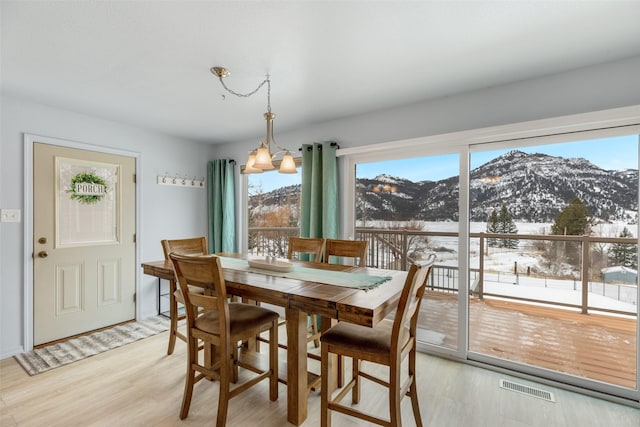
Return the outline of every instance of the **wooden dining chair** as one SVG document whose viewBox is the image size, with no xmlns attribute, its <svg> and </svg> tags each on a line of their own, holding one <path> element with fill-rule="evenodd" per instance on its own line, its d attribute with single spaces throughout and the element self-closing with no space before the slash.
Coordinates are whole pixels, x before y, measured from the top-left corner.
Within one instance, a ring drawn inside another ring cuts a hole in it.
<svg viewBox="0 0 640 427">
<path fill-rule="evenodd" d="M 322 262 L 323 251 L 325 239 L 320 238 L 289 237 L 288 244 L 287 259 L 300 259 L 300 254 L 307 254 L 314 258 L 309 261 Z"/>
<path fill-rule="evenodd" d="M 327 239 L 325 240 L 324 263 L 331 263 L 332 259 L 335 261 L 335 257 L 350 258 L 354 258 L 357 266 L 365 267 L 366 263 L 366 258 L 368 243 L 367 241 L 353 240 Z"/>
<path fill-rule="evenodd" d="M 255 305 L 228 301 L 224 277 L 219 258 L 215 256 L 190 256 L 170 253 L 177 279 L 184 298 L 187 316 L 188 362 L 180 419 L 187 418 L 192 398 L 194 384 L 204 378 L 211 378 L 219 380 L 219 394 L 216 427 L 225 427 L 229 400 L 265 379 L 269 379 L 269 396 L 271 401 L 278 400 L 278 313 L 269 309 Z M 238 343 L 269 331 L 269 367 L 265 369 L 240 361 Z M 236 371 L 238 367 L 252 371 L 254 374 L 240 384 Z M 198 349 L 201 340 L 206 348 L 204 360 L 200 362 Z M 204 294 L 191 292 L 195 288 L 204 289 Z M 214 346 L 218 349 L 219 357 L 214 358 Z"/>
<path fill-rule="evenodd" d="M 351 259 L 358 267 L 366 267 L 366 257 L 368 245 L 368 241 L 355 240 L 325 239 L 324 263 L 335 263 L 336 258 L 340 258 L 343 262 L 345 257 Z M 344 379 L 343 358 L 338 356 L 337 361 L 338 386 L 342 387 Z M 317 332 L 314 338 L 319 338 L 320 334 L 318 325 L 316 325 Z"/>
<path fill-rule="evenodd" d="M 178 330 L 178 321 L 184 319 L 186 315 L 180 315 L 178 309 L 178 303 L 184 304 L 184 300 L 182 293 L 177 285 L 175 280 L 169 280 L 169 303 L 170 319 L 169 342 L 167 352 L 168 356 L 172 354 L 175 346 L 176 338 L 187 341 L 187 337 Z M 190 255 L 204 255 L 209 254 L 205 237 L 196 237 L 190 238 L 171 240 L 162 240 L 161 242 L 163 249 L 165 260 L 169 261 L 169 253 L 174 253 Z M 192 291 L 202 293 L 201 288 L 196 288 Z"/>
<path fill-rule="evenodd" d="M 344 322 L 339 323 L 324 333 L 321 337 L 322 348 L 321 373 L 322 380 L 321 391 L 321 427 L 331 426 L 331 411 L 335 411 L 379 425 L 396 427 L 401 425 L 400 401 L 405 395 L 410 397 L 415 421 L 418 427 L 422 426 L 418 400 L 415 368 L 416 356 L 416 330 L 420 307 L 424 294 L 427 281 L 433 267 L 435 255 L 431 254 L 425 263 L 412 265 L 408 273 L 393 320 L 384 320 L 372 328 Z M 339 402 L 351 391 L 353 405 L 359 403 L 361 388 L 361 377 L 388 388 L 389 420 L 365 413 L 351 406 L 344 405 Z M 352 379 L 338 393 L 334 399 L 328 393 L 328 365 L 330 353 L 352 358 Z M 383 379 L 369 374 L 360 369 L 362 360 L 389 367 L 389 378 Z M 407 374 L 400 375 L 404 360 L 408 357 Z M 401 383 L 402 377 L 406 379 Z"/>
<path fill-rule="evenodd" d="M 290 237 L 288 243 L 287 259 L 300 259 L 300 254 L 309 254 L 311 261 L 322 262 L 325 239 L 321 238 Z M 307 342 L 313 341 L 316 348 L 319 347 L 319 324 L 316 316 L 309 316 L 309 334 Z"/>
</svg>

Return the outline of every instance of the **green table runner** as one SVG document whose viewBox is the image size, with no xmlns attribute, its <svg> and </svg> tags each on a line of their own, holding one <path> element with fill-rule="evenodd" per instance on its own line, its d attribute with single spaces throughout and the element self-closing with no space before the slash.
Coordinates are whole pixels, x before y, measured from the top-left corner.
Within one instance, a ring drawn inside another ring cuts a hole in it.
<svg viewBox="0 0 640 427">
<path fill-rule="evenodd" d="M 290 278 L 359 289 L 366 290 L 372 289 L 391 279 L 391 276 L 378 276 L 356 273 L 326 270 L 294 265 L 293 269 L 289 272 L 281 272 L 265 269 L 250 267 L 247 260 L 227 257 L 219 257 L 223 268 L 259 273 L 273 276 Z"/>
</svg>

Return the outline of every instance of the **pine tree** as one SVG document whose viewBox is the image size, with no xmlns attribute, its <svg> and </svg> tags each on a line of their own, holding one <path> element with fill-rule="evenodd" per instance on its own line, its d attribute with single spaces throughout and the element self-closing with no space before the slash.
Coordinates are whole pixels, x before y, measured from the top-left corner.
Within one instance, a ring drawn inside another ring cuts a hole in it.
<svg viewBox="0 0 640 427">
<path fill-rule="evenodd" d="M 613 243 L 608 252 L 608 256 L 611 264 L 628 267 L 635 269 L 637 269 L 637 248 L 635 244 L 619 243 Z M 625 238 L 633 237 L 632 233 L 625 226 L 618 237 Z"/>
<path fill-rule="evenodd" d="M 571 201 L 571 203 L 567 206 L 558 214 L 552 227 L 552 234 L 559 235 L 588 235 L 590 232 L 590 221 L 588 215 L 588 207 L 577 197 Z"/>
<path fill-rule="evenodd" d="M 495 208 L 491 213 L 488 220 L 486 227 L 486 233 L 499 233 L 498 228 L 498 216 Z M 487 243 L 489 247 L 498 247 L 497 239 L 493 238 L 488 238 Z"/>
<path fill-rule="evenodd" d="M 495 209 L 491 213 L 487 223 L 486 229 L 487 233 L 500 233 L 517 234 L 518 230 L 514 222 L 513 218 L 509 213 L 507 207 L 503 204 L 498 214 Z M 513 239 L 503 239 L 489 238 L 487 244 L 491 247 L 509 248 L 514 249 L 518 247 L 518 241 Z"/>
<path fill-rule="evenodd" d="M 518 230 L 514 222 L 512 217 L 509 213 L 507 207 L 503 204 L 501 208 L 500 212 L 498 216 L 498 228 L 500 233 L 511 234 L 517 234 Z M 514 249 L 518 247 L 518 241 L 513 239 L 500 239 L 499 246 L 502 247 Z"/>
<path fill-rule="evenodd" d="M 576 197 L 557 216 L 552 227 L 552 234 L 559 235 L 587 235 L 591 233 L 590 224 L 590 219 L 588 215 L 588 209 L 580 199 Z M 581 246 L 579 242 L 555 242 L 552 244 L 555 261 L 560 263 L 566 256 L 566 260 L 575 266 L 579 265 L 581 258 Z"/>
</svg>

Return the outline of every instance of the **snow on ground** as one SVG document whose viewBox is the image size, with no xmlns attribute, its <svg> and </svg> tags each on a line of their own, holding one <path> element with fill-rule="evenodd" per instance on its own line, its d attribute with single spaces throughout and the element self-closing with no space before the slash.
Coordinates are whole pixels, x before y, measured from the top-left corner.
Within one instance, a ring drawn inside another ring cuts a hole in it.
<svg viewBox="0 0 640 427">
<path fill-rule="evenodd" d="M 485 248 L 484 263 L 485 274 L 484 279 L 485 292 L 517 297 L 580 305 L 581 301 L 581 281 L 568 265 L 560 273 L 567 277 L 573 275 L 577 279 L 554 279 L 558 276 L 547 269 L 540 251 L 535 248 L 534 241 L 520 240 L 518 249 Z M 589 282 L 589 306 L 631 312 L 637 312 L 638 294 L 637 285 L 604 284 L 600 282 Z M 427 250 L 436 252 L 438 265 L 458 268 L 458 237 L 429 236 Z M 625 226 L 636 236 L 638 226 L 619 223 L 613 224 L 600 224 L 594 227 L 594 235 L 616 238 Z M 550 234 L 552 223 L 516 223 L 518 234 Z M 458 222 L 423 222 L 423 231 L 458 233 Z M 480 264 L 479 238 L 471 238 L 469 245 L 470 255 L 469 264 L 472 269 L 478 269 Z M 486 231 L 486 223 L 470 223 L 470 232 L 475 233 Z M 369 224 L 374 227 L 385 228 L 385 223 Z M 393 223 L 393 227 L 401 227 L 399 223 Z M 526 275 L 529 269 L 531 276 Z"/>
<path fill-rule="evenodd" d="M 484 285 L 484 292 L 513 297 L 533 299 L 561 303 L 580 305 L 582 296 L 581 283 L 565 280 L 554 280 L 556 288 L 544 287 L 545 280 L 536 278 L 520 277 L 518 283 L 509 283 L 489 281 L 485 280 Z M 590 307 L 604 308 L 629 312 L 636 312 L 637 308 L 637 290 L 635 286 L 628 286 L 627 302 L 590 292 L 588 296 Z"/>
</svg>

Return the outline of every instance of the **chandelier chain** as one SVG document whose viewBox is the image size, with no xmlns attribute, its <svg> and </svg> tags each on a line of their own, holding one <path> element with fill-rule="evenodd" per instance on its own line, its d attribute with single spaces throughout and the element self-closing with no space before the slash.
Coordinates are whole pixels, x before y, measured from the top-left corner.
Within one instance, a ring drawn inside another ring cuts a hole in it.
<svg viewBox="0 0 640 427">
<path fill-rule="evenodd" d="M 256 93 L 267 83 L 267 95 L 268 101 L 267 110 L 269 113 L 271 112 L 270 99 L 271 90 L 270 79 L 267 74 L 267 78 L 260 83 L 257 88 L 250 92 L 246 93 L 240 93 L 233 90 L 228 87 L 224 81 L 222 76 L 218 77 L 224 89 L 231 94 L 240 97 L 246 98 L 250 97 Z"/>
</svg>

